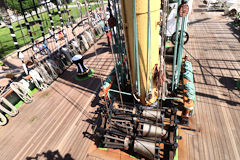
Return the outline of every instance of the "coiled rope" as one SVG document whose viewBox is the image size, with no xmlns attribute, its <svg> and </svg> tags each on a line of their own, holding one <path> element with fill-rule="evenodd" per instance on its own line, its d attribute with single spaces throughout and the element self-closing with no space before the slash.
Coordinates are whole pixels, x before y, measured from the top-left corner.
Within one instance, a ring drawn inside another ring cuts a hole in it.
<svg viewBox="0 0 240 160">
<path fill-rule="evenodd" d="M 23 83 L 19 82 L 12 82 L 10 85 L 11 88 L 19 97 L 20 98 L 26 103 L 31 103 L 32 101 L 32 96 L 29 94 L 30 90 L 29 88 L 23 85 Z"/>
<path fill-rule="evenodd" d="M 0 97 L 0 111 L 2 111 L 8 114 L 8 115 L 13 117 L 17 115 L 18 113 L 18 111 L 15 106 L 12 105 L 6 98 L 2 97 Z M 9 108 L 12 110 L 9 110 L 3 106 L 1 105 L 4 104 Z"/>
<path fill-rule="evenodd" d="M 43 90 L 47 88 L 49 86 L 43 82 L 45 81 L 41 78 L 41 77 L 37 71 L 33 70 L 32 70 L 28 73 L 31 75 L 31 79 L 32 81 L 38 89 Z"/>
<path fill-rule="evenodd" d="M 50 84 L 53 82 L 53 78 L 52 80 L 51 76 L 49 76 L 49 75 L 45 69 L 43 65 L 40 64 L 39 66 L 35 68 L 37 72 L 41 75 L 42 78 L 45 83 Z"/>
<path fill-rule="evenodd" d="M 46 61 L 49 62 L 54 69 L 58 74 L 62 74 L 63 72 L 60 68 L 54 61 L 55 60 L 49 59 Z"/>
<path fill-rule="evenodd" d="M 6 117 L 0 112 L 0 125 L 2 126 L 6 125 L 8 121 Z"/>
<path fill-rule="evenodd" d="M 47 60 L 46 60 L 45 64 L 49 69 L 51 72 L 52 77 L 54 80 L 58 78 L 58 73 L 57 72 L 51 63 Z M 56 64 L 55 63 L 55 65 L 56 65 Z"/>
<path fill-rule="evenodd" d="M 186 94 L 189 99 L 192 99 L 195 103 L 195 90 L 194 83 L 191 82 L 187 82 L 184 86 L 187 91 Z"/>
<path fill-rule="evenodd" d="M 54 69 L 52 68 L 51 64 L 48 64 L 50 63 L 46 61 L 46 62 L 42 64 L 45 66 L 45 67 L 47 71 L 52 78 L 53 80 L 57 79 L 58 75 Z"/>
<path fill-rule="evenodd" d="M 82 41 L 86 50 L 90 49 L 89 48 L 89 46 L 85 37 L 86 36 L 81 35 Z"/>
</svg>

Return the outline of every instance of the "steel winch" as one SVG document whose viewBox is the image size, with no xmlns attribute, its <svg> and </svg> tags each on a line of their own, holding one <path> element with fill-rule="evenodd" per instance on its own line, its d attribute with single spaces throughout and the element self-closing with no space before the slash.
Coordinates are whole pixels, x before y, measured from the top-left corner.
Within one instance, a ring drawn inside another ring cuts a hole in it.
<svg viewBox="0 0 240 160">
<path fill-rule="evenodd" d="M 148 107 L 136 104 L 123 104 L 115 101 L 102 108 L 98 111 L 101 123 L 95 127 L 95 132 L 101 140 L 102 147 L 118 149 L 124 150 L 132 154 L 149 159 L 156 159 L 165 158 L 170 156 L 171 153 L 173 156 L 177 147 L 177 139 L 180 138 L 176 135 L 177 125 L 177 121 L 176 108 L 167 108 L 162 107 L 161 109 L 154 107 Z"/>
</svg>

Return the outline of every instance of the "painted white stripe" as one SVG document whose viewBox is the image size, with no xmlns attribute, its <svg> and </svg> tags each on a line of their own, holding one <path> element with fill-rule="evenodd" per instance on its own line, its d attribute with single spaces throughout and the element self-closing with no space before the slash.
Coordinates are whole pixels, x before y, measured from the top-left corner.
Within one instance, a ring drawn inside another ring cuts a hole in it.
<svg viewBox="0 0 240 160">
<path fill-rule="evenodd" d="M 61 12 L 62 11 L 58 11 L 59 15 Z"/>
<path fill-rule="evenodd" d="M 49 17 L 52 17 L 51 13 L 50 15 L 49 13 Z"/>
<path fill-rule="evenodd" d="M 12 25 L 8 25 L 8 27 L 12 29 L 13 28 Z"/>
<path fill-rule="evenodd" d="M 11 34 L 12 37 L 16 37 L 16 35 L 15 34 Z"/>
<path fill-rule="evenodd" d="M 87 67 L 86 67 L 83 63 L 83 66 L 87 69 L 89 68 Z"/>
<path fill-rule="evenodd" d="M 53 20 L 50 20 L 51 23 L 53 23 Z"/>
<path fill-rule="evenodd" d="M 14 42 L 14 45 L 18 45 L 18 42 Z"/>
<path fill-rule="evenodd" d="M 26 21 L 26 25 L 29 25 L 28 21 L 27 23 Z"/>
<path fill-rule="evenodd" d="M 82 74 L 84 72 L 82 67 L 79 63 L 78 65 L 80 68 Z"/>
<path fill-rule="evenodd" d="M 61 16 L 60 19 L 63 19 Z"/>
</svg>

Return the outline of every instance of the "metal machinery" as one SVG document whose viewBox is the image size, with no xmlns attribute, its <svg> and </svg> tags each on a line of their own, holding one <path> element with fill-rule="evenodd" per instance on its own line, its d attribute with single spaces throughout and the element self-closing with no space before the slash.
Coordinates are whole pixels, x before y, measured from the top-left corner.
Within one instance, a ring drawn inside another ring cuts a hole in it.
<svg viewBox="0 0 240 160">
<path fill-rule="evenodd" d="M 109 11 L 110 15 L 108 22 L 111 32 L 113 38 L 111 47 L 115 63 L 115 67 L 104 83 L 98 96 L 104 100 L 105 105 L 98 109 L 98 122 L 94 128 L 100 147 L 120 149 L 139 158 L 143 157 L 147 159 L 174 159 L 177 155 L 178 141 L 181 137 L 178 134 L 178 124 L 181 123 L 187 124 L 190 117 L 192 116 L 195 103 L 195 91 L 193 83 L 193 72 L 191 63 L 185 58 L 183 58 L 184 40 L 184 33 L 186 29 L 187 16 L 189 12 L 188 2 L 186 0 L 170 1 L 177 4 L 176 32 L 175 45 L 173 45 L 174 50 L 171 63 L 165 62 L 166 54 L 166 46 L 169 46 L 166 34 L 169 0 L 121 0 L 121 2 L 116 1 L 108 2 L 107 10 Z M 166 71 L 167 66 L 171 66 L 170 73 Z"/>
</svg>

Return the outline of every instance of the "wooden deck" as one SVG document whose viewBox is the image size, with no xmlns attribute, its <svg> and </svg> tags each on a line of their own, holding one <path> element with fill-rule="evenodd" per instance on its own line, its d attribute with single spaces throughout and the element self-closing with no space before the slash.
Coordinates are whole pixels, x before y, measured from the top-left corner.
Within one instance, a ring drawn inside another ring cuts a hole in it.
<svg viewBox="0 0 240 160">
<path fill-rule="evenodd" d="M 180 130 L 180 134 L 183 138 L 179 144 L 179 160 L 240 160 L 240 93 L 236 87 L 236 82 L 240 77 L 240 31 L 236 31 L 231 23 L 232 20 L 221 17 L 222 12 L 204 12 L 203 3 L 194 0 L 193 12 L 190 18 L 190 26 L 187 28 L 190 35 L 190 39 L 186 47 L 191 55 L 189 56 L 193 65 L 195 71 L 196 103 L 197 101 L 195 113 L 190 122 L 190 128 L 196 129 L 196 132 L 183 130 Z"/>
<path fill-rule="evenodd" d="M 103 45 L 107 43 L 104 36 L 98 43 L 96 47 L 99 54 L 97 58 L 92 47 L 85 56 L 85 64 L 95 70 L 94 77 L 86 81 L 80 82 L 74 80 L 75 68 L 74 64 L 46 90 L 41 92 L 37 92 L 34 96 L 34 101 L 30 104 L 21 106 L 19 115 L 9 119 L 9 123 L 5 126 L 0 128 L 0 160 L 20 160 L 25 159 L 29 160 L 52 159 L 76 160 L 117 159 L 129 159 L 129 156 L 118 150 L 100 151 L 94 147 L 94 143 L 88 133 L 91 133 L 91 123 L 94 116 L 93 112 L 99 104 L 96 96 L 101 85 L 101 75 L 104 79 L 108 75 L 113 67 L 113 60 L 108 47 Z M 232 21 L 224 19 L 219 15 L 222 13 L 208 12 L 203 12 L 200 2 L 194 1 L 193 13 L 190 19 L 190 24 L 189 29 L 190 39 L 188 43 L 185 47 L 191 55 L 187 54 L 193 64 L 195 72 L 195 84 L 197 96 L 197 102 L 194 115 L 190 121 L 190 128 L 197 131 L 186 131 L 180 127 L 179 132 L 183 139 L 179 141 L 179 160 L 240 160 L 240 93 L 236 88 L 235 84 L 237 79 L 240 78 L 240 44 L 239 35 L 229 22 Z"/>
<path fill-rule="evenodd" d="M 7 160 L 38 159 L 55 159 L 52 157 L 59 157 L 63 159 L 70 159 L 81 160 L 89 157 L 88 152 L 90 147 L 93 142 L 88 138 L 84 137 L 86 132 L 91 134 L 91 128 L 90 126 L 91 120 L 94 115 L 91 111 L 94 111 L 98 104 L 97 94 L 101 85 L 101 76 L 105 79 L 113 67 L 113 62 L 112 55 L 108 46 L 104 46 L 107 39 L 105 37 L 98 41 L 96 46 L 98 57 L 95 56 L 94 47 L 92 47 L 84 57 L 86 65 L 95 70 L 95 74 L 91 79 L 80 82 L 75 80 L 74 79 L 76 67 L 73 65 L 65 71 L 63 75 L 56 80 L 46 91 L 38 92 L 34 95 L 34 101 L 30 104 L 25 104 L 20 107 L 19 114 L 15 117 L 9 119 L 9 123 L 5 126 L 0 128 L 0 160 Z"/>
</svg>

